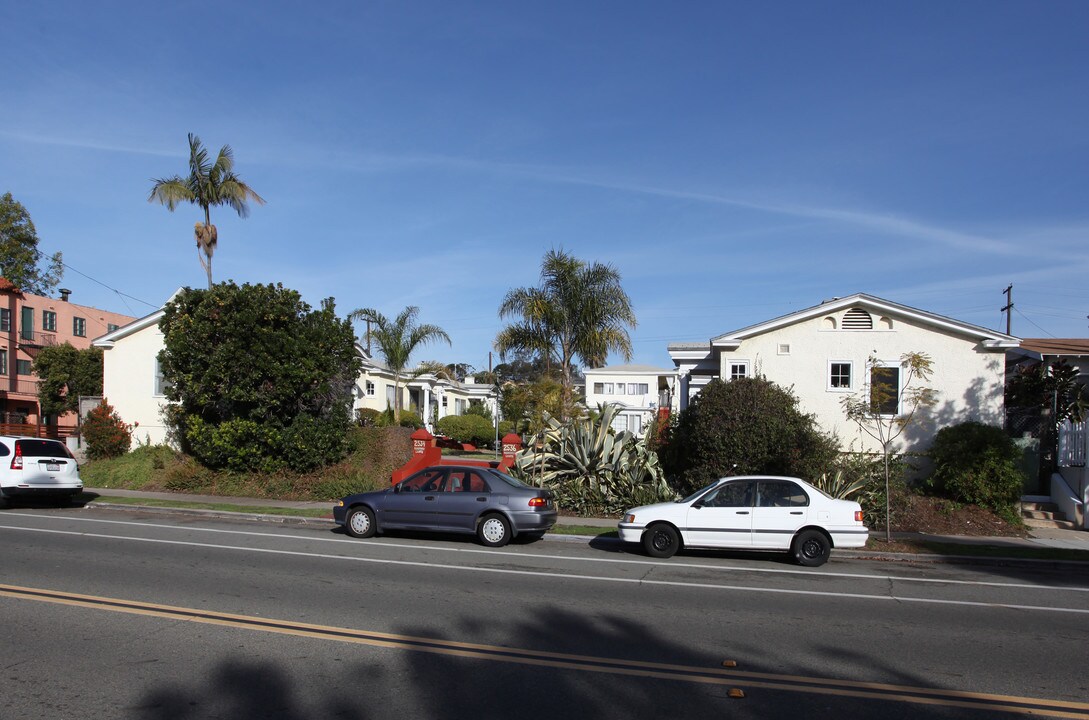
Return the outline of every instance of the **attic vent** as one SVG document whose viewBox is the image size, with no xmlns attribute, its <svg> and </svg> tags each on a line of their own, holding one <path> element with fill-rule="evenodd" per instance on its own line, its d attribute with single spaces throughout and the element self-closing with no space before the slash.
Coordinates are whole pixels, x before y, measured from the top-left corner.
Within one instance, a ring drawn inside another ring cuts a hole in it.
<svg viewBox="0 0 1089 720">
<path fill-rule="evenodd" d="M 851 308 L 844 316 L 842 326 L 843 330 L 872 330 L 873 327 L 872 318 L 868 312 L 860 308 Z"/>
</svg>

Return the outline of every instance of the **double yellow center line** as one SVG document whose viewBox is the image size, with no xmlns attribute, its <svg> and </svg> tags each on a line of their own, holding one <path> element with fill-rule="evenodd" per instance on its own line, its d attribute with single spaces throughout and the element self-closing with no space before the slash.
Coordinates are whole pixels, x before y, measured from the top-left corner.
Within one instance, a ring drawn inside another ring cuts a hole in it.
<svg viewBox="0 0 1089 720">
<path fill-rule="evenodd" d="M 1084 703 L 875 683 L 660 663 L 522 649 L 303 623 L 112 598 L 0 584 L 0 596 L 102 610 L 164 618 L 396 649 L 551 668 L 697 683 L 858 698 L 1016 714 L 1089 720 L 1089 703 Z"/>
</svg>

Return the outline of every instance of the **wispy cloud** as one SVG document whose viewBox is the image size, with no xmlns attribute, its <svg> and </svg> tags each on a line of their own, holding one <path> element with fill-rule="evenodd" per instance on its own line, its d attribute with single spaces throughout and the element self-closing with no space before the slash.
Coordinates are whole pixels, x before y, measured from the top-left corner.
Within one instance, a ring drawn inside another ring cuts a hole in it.
<svg viewBox="0 0 1089 720">
<path fill-rule="evenodd" d="M 0 130 L 0 137 L 18 142 L 97 151 L 165 157 L 179 157 L 184 154 L 178 150 L 168 151 L 151 148 L 119 145 L 78 138 L 61 138 L 36 135 Z"/>
</svg>

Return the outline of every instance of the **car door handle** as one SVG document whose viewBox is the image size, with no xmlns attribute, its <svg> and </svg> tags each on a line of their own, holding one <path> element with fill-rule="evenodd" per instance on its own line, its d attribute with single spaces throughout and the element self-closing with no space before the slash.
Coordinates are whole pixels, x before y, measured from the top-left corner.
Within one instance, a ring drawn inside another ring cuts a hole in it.
<svg viewBox="0 0 1089 720">
<path fill-rule="evenodd" d="M 793 515 L 802 515 L 805 514 L 801 511 L 791 511 L 790 514 Z"/>
<path fill-rule="evenodd" d="M 431 495 L 433 496 L 426 496 L 425 499 L 427 501 L 433 501 L 435 500 L 435 496 Z"/>
<path fill-rule="evenodd" d="M 478 502 L 486 502 L 487 500 L 487 498 L 482 496 L 481 497 L 477 497 L 476 500 Z"/>
<path fill-rule="evenodd" d="M 736 514 L 743 515 L 749 514 L 749 511 L 737 511 Z"/>
</svg>

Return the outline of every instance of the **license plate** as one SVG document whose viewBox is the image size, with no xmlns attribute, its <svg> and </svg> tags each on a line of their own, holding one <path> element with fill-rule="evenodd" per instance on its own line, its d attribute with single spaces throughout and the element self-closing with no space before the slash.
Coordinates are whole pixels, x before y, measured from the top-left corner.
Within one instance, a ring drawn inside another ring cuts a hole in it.
<svg viewBox="0 0 1089 720">
<path fill-rule="evenodd" d="M 59 472 L 61 466 L 57 463 L 47 463 L 46 468 L 47 472 Z"/>
</svg>

